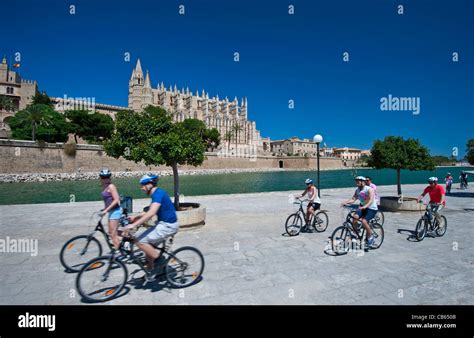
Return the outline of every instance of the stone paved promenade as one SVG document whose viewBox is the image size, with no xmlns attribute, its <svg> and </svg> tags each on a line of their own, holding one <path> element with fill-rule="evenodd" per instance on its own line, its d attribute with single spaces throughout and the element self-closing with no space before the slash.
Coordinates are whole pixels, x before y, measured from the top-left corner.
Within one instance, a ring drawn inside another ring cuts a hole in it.
<svg viewBox="0 0 474 338">
<path fill-rule="evenodd" d="M 474 304 L 474 230 L 474 188 L 464 191 L 453 189 L 453 195 L 447 197 L 448 205 L 444 212 L 448 220 L 448 230 L 443 238 L 426 238 L 420 243 L 409 239 L 420 213 L 386 213 L 385 240 L 381 248 L 363 254 L 355 252 L 335 257 L 325 252 L 328 238 L 335 227 L 341 224 L 344 212 L 338 206 L 341 201 L 350 198 L 353 188 L 322 190 L 323 208 L 329 210 L 330 224 L 325 233 L 303 233 L 296 237 L 283 237 L 285 217 L 294 209 L 288 202 L 288 192 L 189 197 L 189 201 L 201 202 L 207 206 L 207 225 L 198 229 L 182 231 L 176 236 L 175 248 L 189 244 L 197 247 L 205 254 L 206 266 L 201 282 L 183 290 L 170 289 L 161 281 L 144 286 L 129 285 L 124 295 L 106 304 Z M 75 274 L 65 273 L 58 259 L 59 250 L 65 241 L 75 235 L 87 233 L 89 216 L 103 205 L 99 201 L 85 203 L 0 206 L 0 239 L 37 239 L 39 244 L 38 256 L 33 257 L 28 253 L 0 253 L 0 304 L 83 304 L 75 291 Z M 403 189 L 405 196 L 417 196 L 424 185 L 405 185 Z M 380 195 L 393 195 L 396 187 L 379 187 Z M 139 200 L 134 203 L 134 210 L 144 207 L 148 200 Z"/>
</svg>

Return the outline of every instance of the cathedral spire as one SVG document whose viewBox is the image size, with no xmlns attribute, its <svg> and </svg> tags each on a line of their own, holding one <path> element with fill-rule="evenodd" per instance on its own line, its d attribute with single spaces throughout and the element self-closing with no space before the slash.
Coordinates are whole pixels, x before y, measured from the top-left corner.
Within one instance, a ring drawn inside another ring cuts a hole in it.
<svg viewBox="0 0 474 338">
<path fill-rule="evenodd" d="M 145 84 L 145 88 L 151 88 L 151 86 L 149 74 L 148 69 L 146 72 Z"/>
<path fill-rule="evenodd" d="M 7 64 L 6 55 L 4 55 L 2 60 L 2 64 Z"/>
<path fill-rule="evenodd" d="M 142 68 L 141 65 L 140 60 L 138 57 L 136 66 L 135 70 L 138 76 L 138 74 L 144 75 L 143 74 Z"/>
</svg>

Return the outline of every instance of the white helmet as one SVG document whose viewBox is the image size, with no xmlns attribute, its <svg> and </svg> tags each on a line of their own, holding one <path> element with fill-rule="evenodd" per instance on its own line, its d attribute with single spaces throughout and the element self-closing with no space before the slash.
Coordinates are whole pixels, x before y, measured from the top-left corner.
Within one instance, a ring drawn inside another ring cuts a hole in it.
<svg viewBox="0 0 474 338">
<path fill-rule="evenodd" d="M 429 183 L 433 182 L 437 182 L 438 180 L 438 178 L 436 177 L 431 177 L 428 179 L 428 182 L 431 182 Z"/>
<path fill-rule="evenodd" d="M 111 177 L 112 174 L 110 170 L 106 169 L 104 169 L 100 171 L 99 176 L 102 178 L 107 178 Z"/>
<path fill-rule="evenodd" d="M 354 180 L 359 181 L 364 181 L 365 183 L 366 179 L 366 178 L 362 176 L 358 176 L 354 178 L 356 179 Z"/>
</svg>

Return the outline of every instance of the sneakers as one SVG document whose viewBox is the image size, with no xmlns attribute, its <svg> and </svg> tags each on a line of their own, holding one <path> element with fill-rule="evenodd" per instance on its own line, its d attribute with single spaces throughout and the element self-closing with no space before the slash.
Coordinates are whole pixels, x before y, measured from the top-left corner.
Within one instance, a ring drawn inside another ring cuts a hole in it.
<svg viewBox="0 0 474 338">
<path fill-rule="evenodd" d="M 370 248 L 375 242 L 375 238 L 372 234 L 367 240 L 367 243 Z"/>
<path fill-rule="evenodd" d="M 122 254 L 123 253 L 119 251 L 116 251 L 108 253 L 114 256 L 113 257 L 117 260 L 122 260 L 126 258 L 126 256 Z"/>
</svg>

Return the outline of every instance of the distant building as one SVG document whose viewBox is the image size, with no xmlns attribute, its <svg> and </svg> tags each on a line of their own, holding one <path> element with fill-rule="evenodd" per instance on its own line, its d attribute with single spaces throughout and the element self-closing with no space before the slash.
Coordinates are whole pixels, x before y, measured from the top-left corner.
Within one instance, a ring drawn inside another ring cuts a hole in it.
<svg viewBox="0 0 474 338">
<path fill-rule="evenodd" d="M 10 129 L 7 124 L 9 118 L 11 118 L 16 112 L 25 108 L 28 104 L 32 102 L 33 97 L 38 91 L 38 87 L 36 81 L 22 79 L 20 75 L 16 72 L 11 70 L 7 62 L 6 57 L 3 57 L 0 67 L 0 96 L 11 99 L 12 107 L 8 108 L 0 107 L 0 138 L 5 138 L 9 137 Z"/>
<path fill-rule="evenodd" d="M 333 150 L 334 156 L 340 158 L 344 160 L 357 160 L 361 157 L 362 149 L 343 147 L 345 148 L 334 148 Z"/>
<path fill-rule="evenodd" d="M 302 140 L 297 137 L 293 137 L 285 140 L 277 140 L 271 142 L 271 152 L 277 155 L 298 155 L 305 156 L 303 155 L 316 156 L 316 144 L 308 139 L 304 139 Z"/>
</svg>

